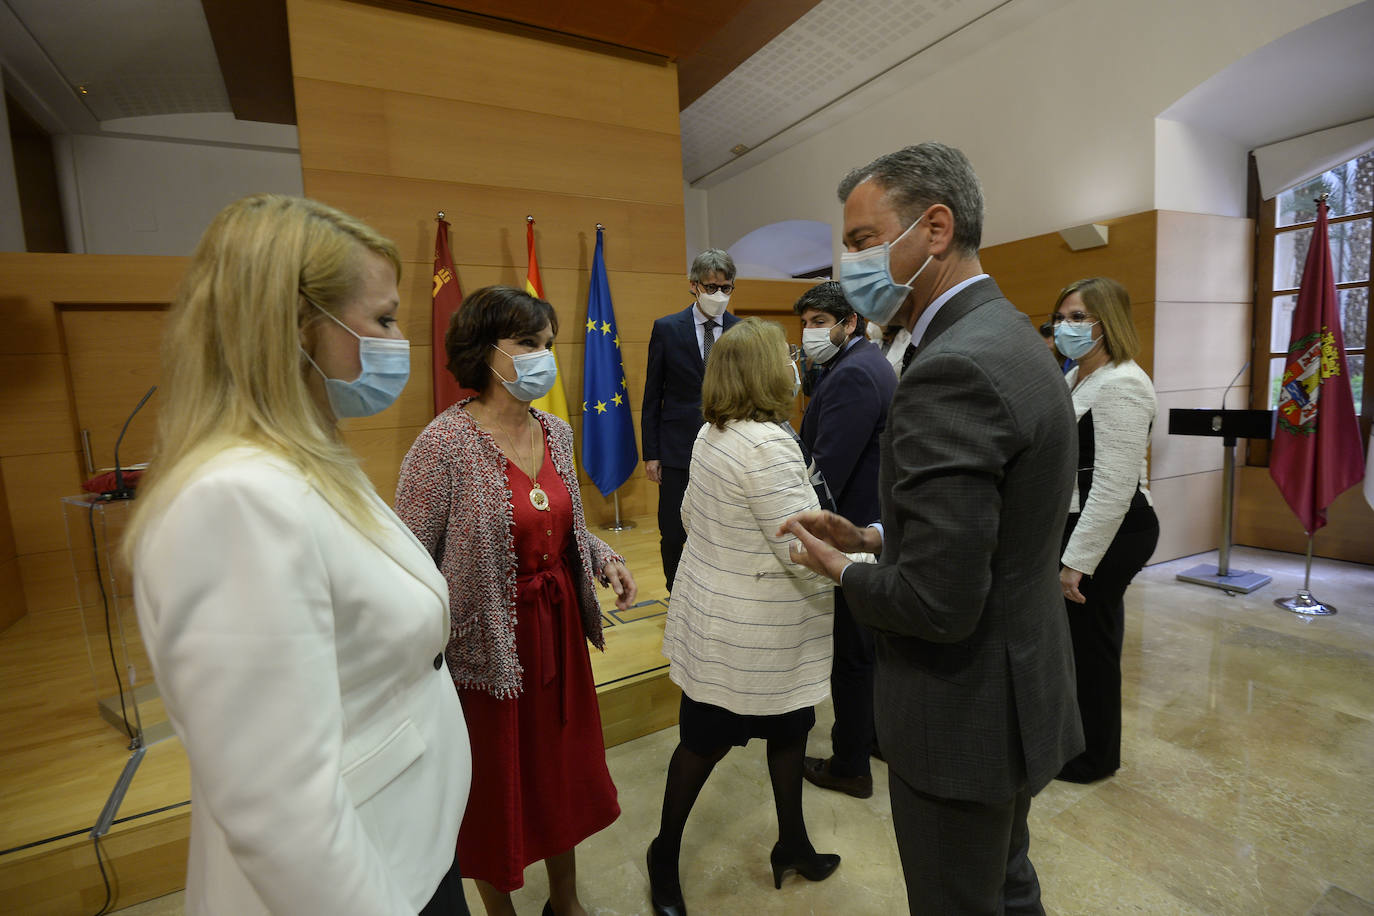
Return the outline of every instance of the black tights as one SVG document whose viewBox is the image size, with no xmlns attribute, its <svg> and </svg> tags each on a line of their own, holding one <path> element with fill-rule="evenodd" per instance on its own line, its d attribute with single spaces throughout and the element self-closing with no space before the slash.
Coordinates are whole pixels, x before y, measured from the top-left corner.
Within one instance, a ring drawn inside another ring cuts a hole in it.
<svg viewBox="0 0 1374 916">
<path fill-rule="evenodd" d="M 662 867 L 664 879 L 676 880 L 676 866 L 686 821 L 703 787 L 714 767 L 730 750 L 729 744 L 703 757 L 679 743 L 673 754 L 668 769 L 659 834 L 654 844 L 655 871 Z M 792 857 L 815 854 L 805 827 L 802 810 L 802 773 L 806 744 L 806 735 L 788 740 L 769 739 L 767 743 L 767 758 L 779 827 L 779 846 Z"/>
</svg>

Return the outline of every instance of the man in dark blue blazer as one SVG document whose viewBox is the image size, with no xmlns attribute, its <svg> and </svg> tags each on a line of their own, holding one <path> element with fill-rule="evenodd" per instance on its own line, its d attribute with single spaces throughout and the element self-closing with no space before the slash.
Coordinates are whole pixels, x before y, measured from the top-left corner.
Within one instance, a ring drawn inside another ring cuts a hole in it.
<svg viewBox="0 0 1374 916">
<path fill-rule="evenodd" d="M 646 478 L 660 485 L 658 515 L 665 586 L 671 591 L 686 536 L 681 520 L 681 505 L 685 493 L 694 439 L 704 422 L 701 413 L 701 393 L 705 362 L 714 341 L 740 319 L 726 311 L 737 271 L 728 252 L 710 248 L 694 258 L 689 275 L 689 288 L 696 302 L 684 310 L 655 320 L 648 348 L 645 390 L 642 406 L 642 439 Z"/>
<path fill-rule="evenodd" d="M 803 324 L 802 345 L 810 361 L 825 367 L 801 422 L 800 438 L 825 478 L 839 515 L 861 527 L 879 519 L 880 511 L 878 484 L 881 436 L 898 378 L 879 347 L 866 339 L 866 322 L 846 300 L 838 282 L 829 281 L 808 289 L 793 306 Z M 831 758 L 806 757 L 804 777 L 819 787 L 841 791 L 859 798 L 871 797 L 873 788 L 869 756 L 874 745 L 874 639 L 872 633 L 852 617 L 841 589 L 834 590 L 834 652 L 831 683 L 835 720 L 831 733 Z"/>
</svg>

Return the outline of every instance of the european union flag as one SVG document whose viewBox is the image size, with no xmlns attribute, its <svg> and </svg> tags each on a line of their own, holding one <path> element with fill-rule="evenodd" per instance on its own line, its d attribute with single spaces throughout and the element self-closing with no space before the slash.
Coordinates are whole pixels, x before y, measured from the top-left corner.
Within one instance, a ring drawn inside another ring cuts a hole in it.
<svg viewBox="0 0 1374 916">
<path fill-rule="evenodd" d="M 616 325 L 603 254 L 603 230 L 598 228 L 590 282 L 586 327 L 582 447 L 582 462 L 587 475 L 604 496 L 613 492 L 629 478 L 638 463 L 638 453 L 630 409 L 628 388 L 621 353 L 621 342 Z"/>
</svg>

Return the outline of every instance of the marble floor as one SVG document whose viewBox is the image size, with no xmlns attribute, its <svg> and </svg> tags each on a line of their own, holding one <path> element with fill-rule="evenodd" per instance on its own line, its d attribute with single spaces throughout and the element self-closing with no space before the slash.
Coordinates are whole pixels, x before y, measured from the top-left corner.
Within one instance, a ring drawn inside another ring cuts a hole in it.
<svg viewBox="0 0 1374 916">
<path fill-rule="evenodd" d="M 1291 594 L 1302 584 L 1303 560 L 1298 556 L 1237 548 L 1231 568 L 1266 571 L 1275 582 L 1250 595 L 1234 595 L 1176 581 L 1174 574 L 1215 554 L 1163 563 L 1143 571 L 1127 595 L 1123 767 L 1113 779 L 1091 786 L 1053 783 L 1037 797 L 1031 810 L 1032 856 L 1041 878 L 1047 912 L 1055 914 L 1288 914 L 1316 916 L 1374 915 L 1374 568 L 1318 559 L 1314 564 L 1313 591 L 1341 611 L 1332 618 L 1303 618 L 1274 607 L 1273 599 Z M 816 848 L 841 853 L 844 862 L 830 880 L 814 885 L 794 875 L 774 890 L 766 859 L 776 829 L 762 745 L 756 742 L 727 756 L 708 782 L 686 831 L 681 867 L 687 904 L 693 914 L 838 914 L 864 916 L 908 911 L 890 820 L 884 765 L 875 763 L 875 795 L 862 801 L 807 787 L 804 804 Z M 607 754 L 624 812 L 617 823 L 579 847 L 581 897 L 590 914 L 605 916 L 649 913 L 643 850 L 656 831 L 666 761 L 677 740 L 675 728 L 613 747 Z M 533 866 L 514 898 L 519 913 L 538 914 L 548 891 L 542 867 Z M 121 911 L 128 916 L 181 912 L 180 893 Z M 812 753 L 826 753 L 832 713 L 828 703 L 819 708 Z M 469 888 L 474 915 L 482 912 L 476 893 Z"/>
</svg>

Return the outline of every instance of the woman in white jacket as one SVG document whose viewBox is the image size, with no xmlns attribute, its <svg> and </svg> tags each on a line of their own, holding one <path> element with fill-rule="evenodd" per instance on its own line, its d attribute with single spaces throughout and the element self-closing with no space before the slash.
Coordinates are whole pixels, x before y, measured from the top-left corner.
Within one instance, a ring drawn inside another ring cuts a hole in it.
<svg viewBox="0 0 1374 916">
<path fill-rule="evenodd" d="M 393 401 L 409 375 L 409 352 L 396 323 L 399 258 L 394 245 L 357 220 L 314 201 L 260 194 L 232 204 L 215 218 L 199 244 L 166 322 L 157 452 L 128 533 L 139 622 L 166 708 L 191 763 L 192 823 L 186 905 L 190 913 L 365 914 L 467 913 L 453 849 L 468 790 L 470 755 L 461 708 L 443 659 L 450 626 L 446 583 L 425 550 L 376 493 L 336 429 L 336 420 L 379 412 Z"/>
<path fill-rule="evenodd" d="M 748 317 L 723 334 L 711 349 L 702 389 L 703 426 L 695 440 L 682 516 L 688 535 L 669 606 L 663 644 L 672 679 L 683 691 L 679 718 L 680 742 L 669 763 L 660 831 L 649 847 L 648 865 L 654 914 L 685 914 L 677 866 L 683 828 L 697 796 L 714 766 L 734 745 L 743 746 L 753 737 L 765 738 L 780 835 L 770 857 L 776 887 L 790 870 L 814 881 L 828 877 L 839 864 L 839 856 L 816 853 L 807 834 L 800 803 L 806 737 L 815 720 L 813 706 L 827 695 L 832 652 L 832 589 L 829 581 L 790 561 L 788 549 L 794 537 L 776 535 L 779 524 L 794 513 L 819 508 L 797 441 L 786 422 L 801 382 L 778 325 Z"/>
<path fill-rule="evenodd" d="M 1113 279 L 1089 278 L 1070 284 L 1059 295 L 1053 319 L 1056 349 L 1076 362 L 1066 375 L 1077 419 L 1079 460 L 1063 544 L 1061 582 L 1073 642 L 1078 700 L 1087 749 L 1063 766 L 1058 779 L 1086 784 L 1112 775 L 1120 765 L 1121 725 L 1121 661 L 1124 633 L 1124 591 L 1155 550 L 1160 530 L 1150 496 L 1146 456 L 1157 407 L 1152 381 L 1132 359 L 1140 349 L 1126 290 Z"/>
</svg>

